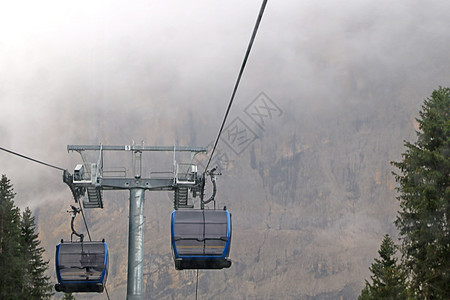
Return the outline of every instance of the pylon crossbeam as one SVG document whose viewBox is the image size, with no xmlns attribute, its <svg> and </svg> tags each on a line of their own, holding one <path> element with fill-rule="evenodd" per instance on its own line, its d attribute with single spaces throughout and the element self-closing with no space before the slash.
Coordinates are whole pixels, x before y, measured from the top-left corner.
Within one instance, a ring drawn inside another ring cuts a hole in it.
<svg viewBox="0 0 450 300">
<path fill-rule="evenodd" d="M 113 190 L 126 189 L 139 188 L 147 190 L 161 191 L 166 190 L 174 190 L 174 181 L 172 178 L 164 179 L 151 179 L 143 178 L 139 179 L 133 178 L 103 178 L 101 182 L 102 189 L 107 190 Z"/>
<path fill-rule="evenodd" d="M 101 150 L 106 151 L 166 151 L 170 152 L 174 151 L 179 152 L 194 152 L 198 153 L 203 152 L 207 152 L 207 147 L 186 147 L 164 146 L 152 146 L 130 145 L 87 145 L 68 145 L 67 148 L 68 151 L 83 151 L 88 150 L 93 151 L 97 151 Z"/>
</svg>

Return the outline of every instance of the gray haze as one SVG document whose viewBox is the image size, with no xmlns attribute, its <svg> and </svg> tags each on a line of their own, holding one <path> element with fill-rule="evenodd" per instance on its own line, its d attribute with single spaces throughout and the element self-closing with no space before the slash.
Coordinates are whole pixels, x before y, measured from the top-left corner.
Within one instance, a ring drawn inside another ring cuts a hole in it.
<svg viewBox="0 0 450 300">
<path fill-rule="evenodd" d="M 0 146 L 71 170 L 80 158 L 65 151 L 68 144 L 127 144 L 144 140 L 147 145 L 181 145 L 206 146 L 215 138 L 235 81 L 260 5 L 260 1 L 72 1 L 11 1 L 0 5 Z M 414 139 L 414 121 L 423 100 L 439 85 L 448 86 L 450 77 L 450 35 L 449 29 L 450 2 L 405 0 L 395 1 L 269 1 L 229 119 L 240 117 L 258 134 L 259 139 L 240 155 L 233 154 L 223 143 L 220 148 L 229 152 L 236 165 L 251 165 L 261 177 L 238 178 L 240 167 L 233 169 L 221 179 L 227 189 L 256 191 L 263 204 L 274 199 L 278 201 L 268 215 L 265 206 L 255 208 L 241 199 L 234 207 L 247 214 L 233 216 L 241 228 L 252 230 L 251 220 L 266 220 L 268 228 L 299 228 L 312 225 L 298 221 L 293 225 L 284 220 L 286 212 L 276 217 L 276 212 L 295 208 L 295 191 L 309 192 L 307 187 L 321 183 L 319 174 L 302 174 L 301 169 L 314 166 L 298 164 L 300 172 L 280 186 L 276 173 L 268 179 L 265 166 L 285 168 L 282 161 L 312 147 L 363 132 L 369 140 L 385 142 L 389 145 L 348 143 L 348 148 L 326 153 L 332 163 L 359 149 L 374 151 L 347 159 L 351 162 L 373 159 L 372 165 L 379 166 L 380 177 L 391 185 L 389 161 L 399 159 L 403 139 Z M 16 205 L 48 210 L 47 205 L 56 201 L 70 201 L 71 194 L 61 180 L 62 173 L 0 152 L 0 172 L 11 179 L 17 193 Z M 340 220 L 338 226 L 319 232 L 318 243 L 324 243 L 342 230 L 352 228 L 342 242 L 354 241 L 360 232 L 370 231 L 373 248 L 364 260 L 366 269 L 376 251 L 380 237 L 387 231 L 391 233 L 396 206 L 393 202 L 387 215 L 369 217 L 372 206 L 361 208 L 365 213 Z M 283 114 L 271 122 L 263 131 L 244 117 L 244 109 L 260 92 L 264 92 L 282 109 Z M 342 169 L 338 180 L 364 182 L 364 170 Z M 346 195 L 357 199 L 394 201 L 392 192 L 380 195 Z M 328 211 L 340 211 L 339 204 L 321 209 L 319 203 L 316 208 L 304 207 L 326 216 Z M 358 209 L 358 202 L 348 202 L 349 209 Z M 160 213 L 170 215 L 170 202 Z M 316 286 L 311 284 L 307 294 L 314 295 Z M 324 197 L 332 200 L 340 198 L 338 194 Z M 65 208 L 54 213 L 61 218 Z M 318 160 L 326 170 L 327 162 Z M 251 159 L 255 156 L 261 160 L 256 163 Z M 266 190 L 260 190 L 261 180 Z M 49 242 L 50 254 L 54 246 Z"/>
<path fill-rule="evenodd" d="M 188 1 L 135 1 L 131 4 L 120 1 L 79 1 L 75 3 L 56 1 L 19 1 L 0 4 L 0 141 L 2 146 L 71 169 L 65 149 L 66 144 L 95 143 L 116 143 L 127 144 L 134 140 L 152 144 L 155 137 L 154 126 L 162 125 L 165 138 L 160 141 L 172 145 L 176 136 L 190 136 L 189 127 L 171 122 L 186 118 L 186 110 L 191 111 L 193 119 L 202 119 L 207 126 L 196 138 L 196 144 L 208 143 L 214 138 L 232 89 L 261 1 Z M 317 4 L 312 1 L 271 1 L 268 6 L 232 112 L 237 113 L 262 90 L 293 115 L 332 110 L 347 102 L 358 101 L 362 95 L 374 94 L 387 101 L 412 101 L 417 104 L 438 85 L 446 85 L 449 77 L 447 51 L 449 42 L 448 17 L 450 6 L 446 1 L 399 1 L 393 3 L 386 1 L 323 1 Z M 20 205 L 30 204 L 20 196 L 35 185 L 37 177 L 47 183 L 55 180 L 54 172 L 0 152 L 2 173 L 7 173 L 15 183 Z M 135 123 L 148 124 L 146 132 L 132 130 Z M 394 92 L 407 86 L 409 94 L 400 98 Z M 364 101 L 380 101 L 374 97 Z"/>
</svg>

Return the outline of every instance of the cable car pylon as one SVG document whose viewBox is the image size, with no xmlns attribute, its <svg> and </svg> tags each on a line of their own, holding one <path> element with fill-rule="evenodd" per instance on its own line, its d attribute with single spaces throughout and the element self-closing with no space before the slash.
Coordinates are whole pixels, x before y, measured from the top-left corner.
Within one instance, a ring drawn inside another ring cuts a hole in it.
<svg viewBox="0 0 450 300">
<path fill-rule="evenodd" d="M 187 198 L 183 195 L 187 190 L 199 196 L 203 187 L 202 176 L 198 176 L 196 164 L 177 164 L 176 159 L 177 152 L 189 152 L 193 158 L 196 154 L 208 152 L 206 147 L 185 147 L 147 146 L 134 144 L 121 146 L 95 145 L 67 145 L 68 151 L 76 151 L 82 156 L 83 164 L 76 165 L 73 176 L 66 170 L 63 175 L 63 180 L 70 188 L 76 202 L 80 201 L 86 208 L 103 208 L 102 190 L 129 190 L 129 222 L 127 296 L 127 300 L 144 299 L 143 288 L 144 223 L 145 191 L 184 191 L 178 194 L 178 199 L 182 199 L 181 204 L 187 203 Z M 103 158 L 103 151 L 114 151 L 119 152 L 124 151 L 132 154 L 133 166 L 133 177 L 119 176 L 108 176 L 104 169 Z M 147 178 L 141 175 L 149 173 L 142 170 L 142 153 L 154 151 L 173 152 L 174 156 L 173 170 L 170 174 L 158 172 L 152 173 Z M 98 151 L 98 161 L 93 163 L 87 161 L 86 151 Z M 82 197 L 87 194 L 87 198 L 81 201 Z"/>
</svg>

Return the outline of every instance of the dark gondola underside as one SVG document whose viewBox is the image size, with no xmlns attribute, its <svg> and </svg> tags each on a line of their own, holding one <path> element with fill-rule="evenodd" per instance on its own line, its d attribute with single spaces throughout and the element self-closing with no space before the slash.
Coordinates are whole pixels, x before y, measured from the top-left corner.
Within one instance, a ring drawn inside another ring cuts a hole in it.
<svg viewBox="0 0 450 300">
<path fill-rule="evenodd" d="M 203 259 L 194 260 L 192 259 L 188 259 L 184 260 L 179 258 L 180 259 L 175 259 L 175 267 L 177 270 L 192 269 L 218 269 L 229 268 L 231 265 L 231 260 L 227 258 L 223 259 L 211 259 L 207 260 Z"/>
</svg>

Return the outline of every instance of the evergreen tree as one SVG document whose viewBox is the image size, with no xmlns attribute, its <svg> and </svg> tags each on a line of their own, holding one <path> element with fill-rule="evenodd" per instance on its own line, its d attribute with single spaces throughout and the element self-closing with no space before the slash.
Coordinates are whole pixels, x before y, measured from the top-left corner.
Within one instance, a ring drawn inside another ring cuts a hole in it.
<svg viewBox="0 0 450 300">
<path fill-rule="evenodd" d="M 0 277 L 0 299 L 21 299 L 21 287 L 23 280 L 21 269 L 22 271 L 24 264 L 21 253 L 20 211 L 14 204 L 13 200 L 15 196 L 12 185 L 6 175 L 2 175 L 0 182 L 0 264 L 1 268 Z"/>
<path fill-rule="evenodd" d="M 23 213 L 21 222 L 22 236 L 22 245 L 23 257 L 26 264 L 23 273 L 23 277 L 22 296 L 26 299 L 49 299 L 53 294 L 53 287 L 50 281 L 50 277 L 45 275 L 48 268 L 48 261 L 44 261 L 43 258 L 44 249 L 40 245 L 40 241 L 38 238 L 38 234 L 36 231 L 35 219 L 30 209 L 27 207 Z"/>
<path fill-rule="evenodd" d="M 431 98 L 425 99 L 420 116 L 417 120 L 419 125 L 418 138 L 414 144 L 405 141 L 406 152 L 402 154 L 403 160 L 392 164 L 401 170 L 400 174 L 394 174 L 399 186 L 398 190 L 401 209 L 395 223 L 400 232 L 402 243 L 401 251 L 403 255 L 403 260 L 410 279 L 413 295 L 420 299 L 450 299 L 450 230 L 449 226 L 450 210 L 450 89 L 441 87 L 432 93 Z"/>
<path fill-rule="evenodd" d="M 394 257 L 397 250 L 395 245 L 390 236 L 386 234 L 378 252 L 381 259 L 376 259 L 369 269 L 373 275 L 371 275 L 372 285 L 366 279 L 366 284 L 358 299 L 361 300 L 390 299 L 394 300 L 399 299 L 407 299 L 407 293 L 405 276 L 399 265 L 397 265 L 397 258 Z"/>
<path fill-rule="evenodd" d="M 63 300 L 75 300 L 75 297 L 71 294 L 73 293 L 64 293 L 64 295 Z"/>
</svg>

